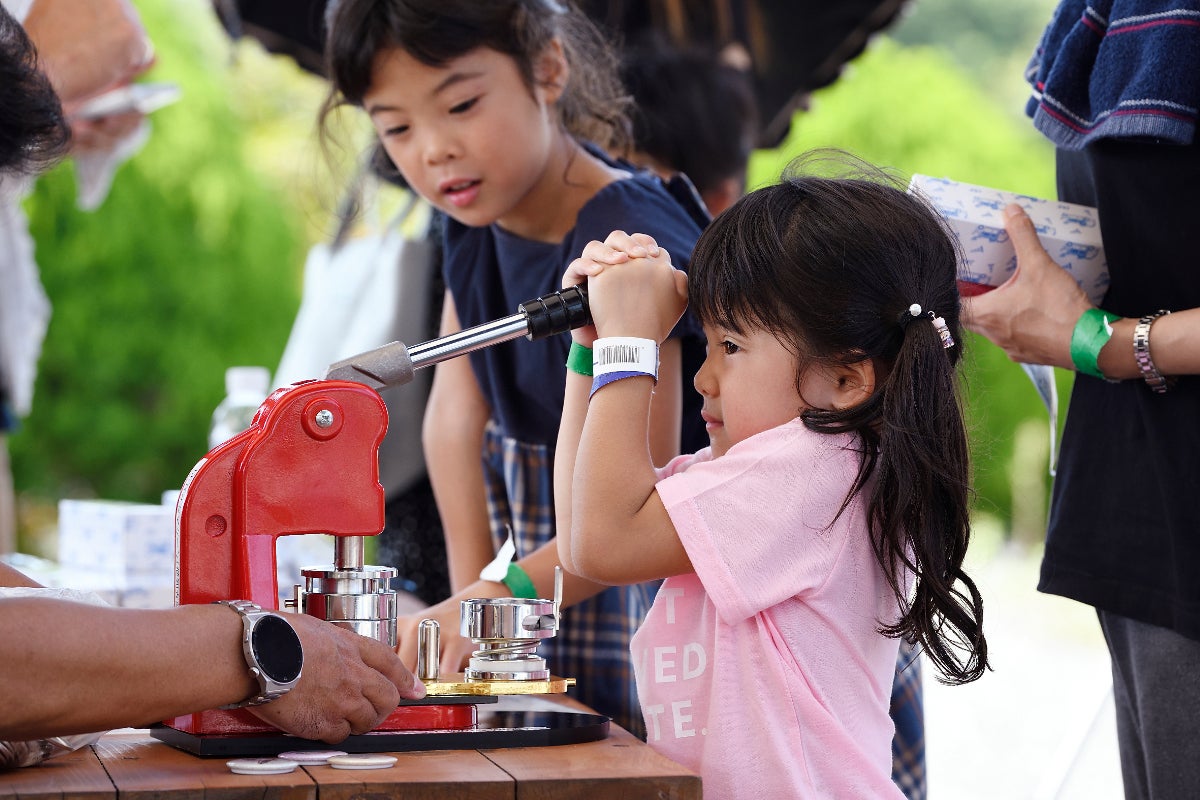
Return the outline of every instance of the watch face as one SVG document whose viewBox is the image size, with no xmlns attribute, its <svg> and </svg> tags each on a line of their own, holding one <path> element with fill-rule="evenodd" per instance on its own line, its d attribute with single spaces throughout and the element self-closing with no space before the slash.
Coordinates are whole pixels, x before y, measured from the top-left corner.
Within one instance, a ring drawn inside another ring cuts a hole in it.
<svg viewBox="0 0 1200 800">
<path fill-rule="evenodd" d="M 289 683 L 299 676 L 303 662 L 302 647 L 298 636 L 287 621 L 278 616 L 270 615 L 260 618 L 254 628 L 252 639 L 252 647 L 258 663 L 267 676 L 279 683 Z"/>
</svg>

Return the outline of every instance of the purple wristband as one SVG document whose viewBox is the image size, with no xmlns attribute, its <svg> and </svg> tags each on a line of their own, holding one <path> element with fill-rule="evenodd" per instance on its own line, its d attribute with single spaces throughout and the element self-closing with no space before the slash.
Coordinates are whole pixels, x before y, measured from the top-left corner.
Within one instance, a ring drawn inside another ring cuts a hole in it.
<svg viewBox="0 0 1200 800">
<path fill-rule="evenodd" d="M 654 376 L 646 372 L 636 371 L 615 371 L 597 375 L 594 377 L 591 391 L 589 395 L 589 399 L 602 387 L 616 381 L 627 378 L 640 377 L 649 377 L 653 378 Z"/>
</svg>

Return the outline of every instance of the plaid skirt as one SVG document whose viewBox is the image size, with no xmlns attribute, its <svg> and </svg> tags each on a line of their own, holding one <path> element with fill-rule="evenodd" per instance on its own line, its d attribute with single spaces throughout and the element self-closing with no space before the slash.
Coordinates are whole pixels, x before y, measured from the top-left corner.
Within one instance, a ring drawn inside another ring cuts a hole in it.
<svg viewBox="0 0 1200 800">
<path fill-rule="evenodd" d="M 901 638 L 890 706 L 890 715 L 895 726 L 892 751 L 893 759 L 892 779 L 902 791 L 908 800 L 925 800 L 928 793 L 926 769 L 923 706 L 923 684 L 919 649 L 905 638 Z"/>
<path fill-rule="evenodd" d="M 568 693 L 644 740 L 645 726 L 637 696 L 630 649 L 631 638 L 641 624 L 654 599 L 659 583 L 612 587 L 562 612 L 562 628 L 555 637 L 539 645 L 538 651 L 554 675 L 578 680 Z M 495 424 L 490 422 L 485 433 L 483 463 L 494 548 L 499 548 L 512 529 L 517 561 L 551 541 L 556 536 L 553 497 L 553 449 L 549 446 L 528 444 L 502 435 Z"/>
</svg>

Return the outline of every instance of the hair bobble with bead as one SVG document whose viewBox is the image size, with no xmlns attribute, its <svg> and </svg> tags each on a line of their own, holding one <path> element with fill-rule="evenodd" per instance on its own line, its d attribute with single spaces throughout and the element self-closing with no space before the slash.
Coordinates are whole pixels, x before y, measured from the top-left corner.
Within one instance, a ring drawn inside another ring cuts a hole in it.
<svg viewBox="0 0 1200 800">
<path fill-rule="evenodd" d="M 909 323 L 916 319 L 924 317 L 931 321 L 938 334 L 944 349 L 949 349 L 956 344 L 944 318 L 932 311 L 924 311 L 921 305 L 914 302 L 900 313 L 898 321 L 902 329 L 906 329 Z"/>
<path fill-rule="evenodd" d="M 943 317 L 937 316 L 932 312 L 928 312 L 934 326 L 937 331 L 942 343 L 943 349 L 948 349 L 956 345 L 956 343 L 948 328 L 947 324 Z"/>
</svg>

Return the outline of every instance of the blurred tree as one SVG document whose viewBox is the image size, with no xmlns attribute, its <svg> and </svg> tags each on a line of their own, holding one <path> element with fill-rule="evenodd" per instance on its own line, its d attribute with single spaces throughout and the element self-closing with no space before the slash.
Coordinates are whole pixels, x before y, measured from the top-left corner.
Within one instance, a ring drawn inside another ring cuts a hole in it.
<svg viewBox="0 0 1200 800">
<path fill-rule="evenodd" d="M 160 59 L 149 79 L 179 83 L 183 100 L 152 115 L 153 133 L 145 149 L 120 169 L 107 202 L 93 214 L 77 211 L 70 163 L 41 179 L 28 206 L 44 283 L 55 308 L 40 365 L 33 412 L 11 441 L 17 490 L 46 497 L 93 496 L 154 501 L 163 489 L 177 488 L 204 451 L 210 414 L 223 394 L 223 372 L 231 364 L 276 365 L 299 300 L 299 272 L 308 238 L 302 222 L 317 204 L 295 165 L 315 158 L 315 149 L 297 156 L 297 142 L 310 143 L 321 82 L 308 84 L 289 61 L 280 71 L 230 62 L 230 46 L 217 27 L 209 4 L 140 0 L 138 4 Z"/>
<path fill-rule="evenodd" d="M 1029 90 L 1023 73 L 1058 0 L 1013 0 L 1000 4 L 987 0 L 917 0 L 908 7 L 900 23 L 889 29 L 889 36 L 906 46 L 935 46 L 947 53 L 957 69 L 966 75 L 1006 111 L 1014 115 L 1022 115 Z"/>
<path fill-rule="evenodd" d="M 775 180 L 784 166 L 796 155 L 813 148 L 834 147 L 850 151 L 872 163 L 892 169 L 905 181 L 915 172 L 1042 197 L 1055 197 L 1052 148 L 1028 123 L 1004 109 L 967 74 L 957 68 L 946 51 L 927 47 L 903 47 L 888 38 L 878 38 L 861 58 L 851 64 L 836 84 L 813 95 L 810 110 L 796 115 L 789 138 L 776 151 L 760 151 L 751 159 L 750 187 Z M 1047 412 L 1023 371 L 986 340 L 971 335 L 964 344 L 967 352 L 968 417 L 975 474 L 976 511 L 998 516 L 1006 529 L 1011 526 L 1014 499 L 1010 472 L 1018 427 L 1032 419 L 1040 423 L 1048 440 Z M 1060 408 L 1065 409 L 1071 375 L 1060 372 Z M 1050 478 L 1044 464 L 1040 480 L 1044 489 Z"/>
</svg>

